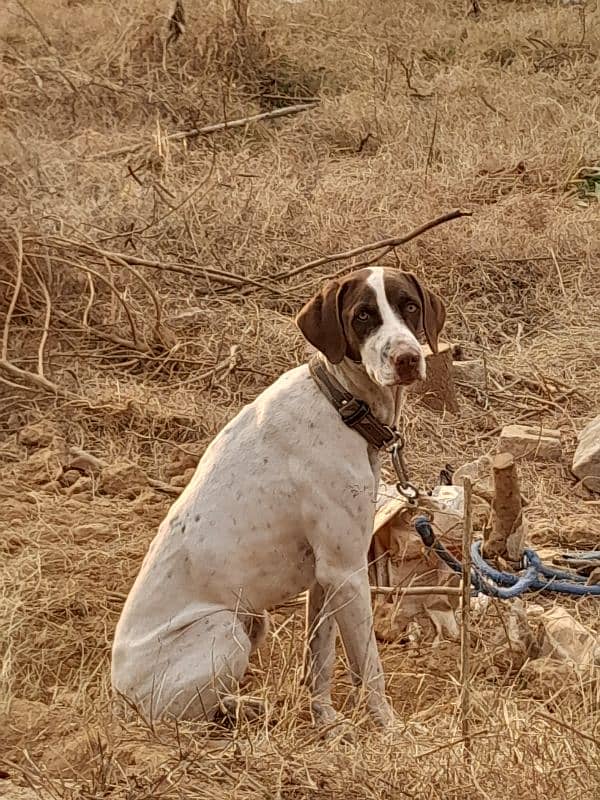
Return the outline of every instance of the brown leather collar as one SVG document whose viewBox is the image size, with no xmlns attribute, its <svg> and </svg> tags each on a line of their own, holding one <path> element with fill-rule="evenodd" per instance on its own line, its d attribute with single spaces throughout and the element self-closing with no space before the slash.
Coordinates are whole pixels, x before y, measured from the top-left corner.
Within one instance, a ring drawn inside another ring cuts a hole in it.
<svg viewBox="0 0 600 800">
<path fill-rule="evenodd" d="M 384 424 L 373 415 L 368 404 L 349 393 L 343 387 L 327 370 L 318 356 L 313 356 L 308 364 L 310 374 L 321 391 L 338 412 L 343 422 L 362 436 L 375 449 L 380 450 L 391 446 L 399 438 L 399 433 L 394 427 Z"/>
</svg>

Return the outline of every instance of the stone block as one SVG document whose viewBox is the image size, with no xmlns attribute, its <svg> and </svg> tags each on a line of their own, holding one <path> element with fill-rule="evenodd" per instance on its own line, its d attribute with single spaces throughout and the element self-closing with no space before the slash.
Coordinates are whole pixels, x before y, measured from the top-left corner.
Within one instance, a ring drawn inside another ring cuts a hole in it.
<svg viewBox="0 0 600 800">
<path fill-rule="evenodd" d="M 572 471 L 582 482 L 586 488 L 596 492 L 600 492 L 600 414 L 586 426 L 579 435 L 579 442 L 574 457 Z"/>
<path fill-rule="evenodd" d="M 527 457 L 533 459 L 552 461 L 559 461 L 562 456 L 562 448 L 559 430 L 543 428 L 518 424 L 512 424 L 504 427 L 501 433 L 498 447 L 499 451 L 511 453 L 514 457 Z"/>
</svg>

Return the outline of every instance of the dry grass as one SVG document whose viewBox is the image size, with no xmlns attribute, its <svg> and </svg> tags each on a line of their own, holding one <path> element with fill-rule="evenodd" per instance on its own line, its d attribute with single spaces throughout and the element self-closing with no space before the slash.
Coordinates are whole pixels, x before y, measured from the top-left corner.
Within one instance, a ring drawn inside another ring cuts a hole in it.
<svg viewBox="0 0 600 800">
<path fill-rule="evenodd" d="M 600 538 L 597 500 L 575 486 L 568 469 L 577 430 L 598 410 L 600 317 L 598 166 L 599 10 L 589 3 L 581 9 L 545 2 L 486 2 L 478 18 L 461 2 L 250 2 L 248 25 L 227 2 L 187 3 L 187 32 L 165 49 L 166 8 L 142 1 L 9 0 L 1 15 L 0 194 L 1 426 L 0 709 L 0 768 L 51 798 L 236 797 L 420 798 L 597 797 L 600 784 L 598 677 L 560 666 L 540 674 L 507 644 L 507 607 L 494 604 L 474 629 L 473 765 L 463 762 L 457 713 L 458 649 L 382 645 L 388 686 L 407 728 L 389 740 L 361 726 L 354 745 L 321 742 L 310 727 L 299 675 L 302 636 L 299 613 L 278 613 L 274 633 L 254 665 L 248 690 L 269 699 L 269 719 L 228 730 L 152 730 L 119 724 L 110 716 L 107 675 L 110 638 L 124 597 L 170 497 L 147 482 L 179 483 L 220 426 L 283 370 L 303 359 L 305 349 L 289 318 L 336 263 L 286 277 L 286 273 L 321 255 L 403 232 L 455 206 L 475 211 L 473 217 L 434 230 L 383 259 L 415 271 L 448 299 L 448 337 L 467 354 L 484 354 L 490 377 L 486 391 L 463 390 L 460 418 L 443 418 L 408 403 L 406 423 L 415 478 L 430 486 L 446 462 L 456 465 L 493 447 L 498 425 L 520 417 L 561 428 L 566 449 L 563 464 L 521 466 L 534 542 L 597 548 Z M 174 142 L 169 134 L 315 97 L 321 102 L 313 111 L 229 132 Z M 80 477 L 68 452 L 82 446 L 112 466 Z M 16 436 L 24 425 L 40 419 L 48 436 L 28 445 Z M 598 631 L 600 618 L 592 600 L 572 607 Z M 347 692 L 340 670 L 337 699 L 343 705 Z"/>
</svg>

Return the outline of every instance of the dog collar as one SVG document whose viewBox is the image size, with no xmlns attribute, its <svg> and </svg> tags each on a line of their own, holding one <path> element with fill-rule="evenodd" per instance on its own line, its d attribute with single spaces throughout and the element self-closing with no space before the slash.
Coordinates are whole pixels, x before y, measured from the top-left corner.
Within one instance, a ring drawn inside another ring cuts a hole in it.
<svg viewBox="0 0 600 800">
<path fill-rule="evenodd" d="M 309 360 L 308 365 L 311 376 L 321 391 L 337 411 L 344 424 L 357 432 L 373 447 L 378 450 L 389 448 L 401 437 L 396 428 L 382 423 L 372 412 L 368 404 L 346 391 L 342 385 L 327 371 L 320 358 L 315 355 Z"/>
</svg>

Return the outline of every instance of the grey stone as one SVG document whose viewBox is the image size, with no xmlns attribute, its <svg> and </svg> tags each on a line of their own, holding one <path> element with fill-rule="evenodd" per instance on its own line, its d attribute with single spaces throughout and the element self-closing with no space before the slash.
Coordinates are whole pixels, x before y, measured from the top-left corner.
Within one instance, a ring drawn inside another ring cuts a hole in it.
<svg viewBox="0 0 600 800">
<path fill-rule="evenodd" d="M 600 414 L 579 433 L 579 442 L 574 456 L 572 470 L 575 475 L 581 480 L 585 487 L 596 492 L 600 492 Z"/>
</svg>

